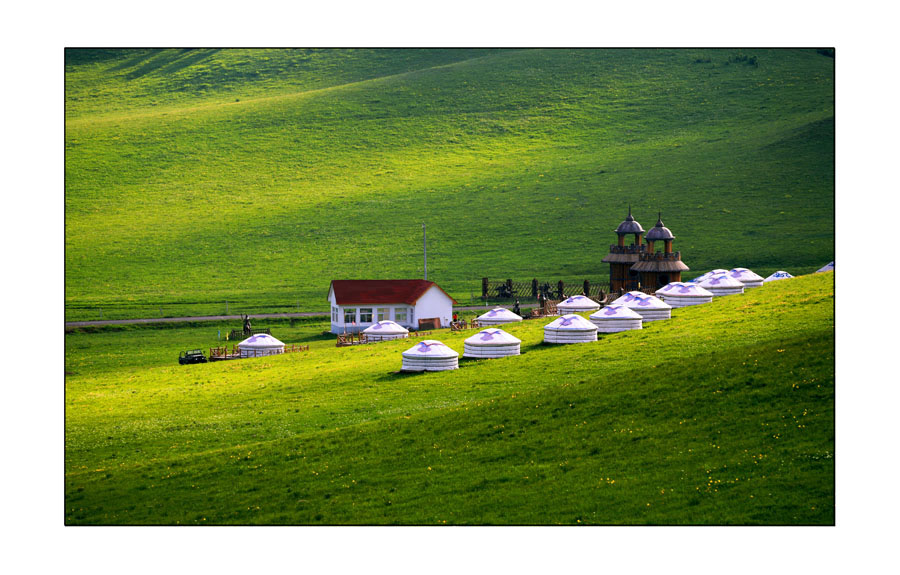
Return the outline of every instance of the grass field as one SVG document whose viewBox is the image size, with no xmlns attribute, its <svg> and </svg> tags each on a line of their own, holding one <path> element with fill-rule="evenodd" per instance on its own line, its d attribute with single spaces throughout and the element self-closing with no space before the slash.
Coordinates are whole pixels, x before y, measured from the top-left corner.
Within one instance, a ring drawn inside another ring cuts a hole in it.
<svg viewBox="0 0 900 575">
<path fill-rule="evenodd" d="M 609 270 L 600 262 L 629 206 L 647 230 L 660 210 L 689 266 L 699 274 L 714 267 L 746 266 L 765 276 L 778 269 L 808 274 L 834 258 L 834 60 L 813 50 L 597 50 L 266 51 L 223 50 L 69 51 L 66 55 L 65 287 L 67 320 L 224 313 L 226 299 L 232 312 L 323 311 L 329 279 L 422 277 L 421 222 L 429 224 L 429 276 L 462 302 L 479 293 L 480 277 L 601 282 Z"/>
<path fill-rule="evenodd" d="M 310 343 L 309 353 L 190 366 L 175 365 L 178 350 L 213 345 L 227 326 L 207 323 L 175 327 L 146 326 L 82 329 L 66 332 L 66 436 L 65 521 L 73 524 L 834 524 L 834 275 L 827 273 L 774 282 L 740 296 L 719 297 L 711 304 L 673 311 L 673 320 L 647 324 L 644 330 L 604 336 L 598 343 L 558 346 L 541 344 L 543 320 L 527 321 L 507 329 L 523 341 L 521 357 L 462 362 L 458 371 L 409 375 L 395 373 L 411 340 L 337 349 L 318 320 L 271 322 L 273 333 L 287 343 Z M 437 332 L 436 337 L 459 351 L 468 333 Z"/>
</svg>

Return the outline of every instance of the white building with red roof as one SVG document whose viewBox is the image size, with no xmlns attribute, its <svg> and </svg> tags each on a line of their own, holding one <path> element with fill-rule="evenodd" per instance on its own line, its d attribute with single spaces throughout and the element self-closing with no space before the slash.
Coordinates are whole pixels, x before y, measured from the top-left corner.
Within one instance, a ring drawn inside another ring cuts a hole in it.
<svg viewBox="0 0 900 575">
<path fill-rule="evenodd" d="M 410 329 L 433 327 L 449 327 L 456 301 L 435 283 L 427 280 L 332 280 L 328 294 L 328 299 L 331 305 L 331 333 L 358 332 L 380 321 L 389 320 Z"/>
</svg>

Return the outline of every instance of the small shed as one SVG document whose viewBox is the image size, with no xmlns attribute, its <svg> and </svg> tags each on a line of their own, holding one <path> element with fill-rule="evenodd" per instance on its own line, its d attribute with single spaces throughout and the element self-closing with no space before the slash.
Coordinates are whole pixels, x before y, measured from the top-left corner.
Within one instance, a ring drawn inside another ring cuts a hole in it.
<svg viewBox="0 0 900 575">
<path fill-rule="evenodd" d="M 577 313 L 591 312 L 600 309 L 600 304 L 583 295 L 574 295 L 558 303 L 557 308 L 558 312 L 562 315 Z"/>
<path fill-rule="evenodd" d="M 478 324 L 483 326 L 508 324 L 510 323 L 519 322 L 523 320 L 521 316 L 503 307 L 496 307 L 476 318 Z"/>
<path fill-rule="evenodd" d="M 761 287 L 764 281 L 762 277 L 746 268 L 734 268 L 728 272 L 730 277 L 736 279 L 742 283 L 745 289 L 750 288 Z"/>
<path fill-rule="evenodd" d="M 458 369 L 458 360 L 459 354 L 438 340 L 424 340 L 402 353 L 402 371 L 441 371 Z"/>
<path fill-rule="evenodd" d="M 597 341 L 597 326 L 581 316 L 572 314 L 559 317 L 544 327 L 544 342 L 549 343 L 557 343 L 566 344 L 581 343 Z"/>
<path fill-rule="evenodd" d="M 409 338 L 409 330 L 400 325 L 395 322 L 388 320 L 384 320 L 376 323 L 367 328 L 363 331 L 368 341 L 383 341 L 406 338 Z"/>
<path fill-rule="evenodd" d="M 630 330 L 642 329 L 642 316 L 627 306 L 621 305 L 609 305 L 589 316 L 589 320 L 597 327 L 599 333 L 613 333 Z"/>
<path fill-rule="evenodd" d="M 520 348 L 521 340 L 498 328 L 488 328 L 464 340 L 464 358 L 485 359 L 520 355 Z"/>
<path fill-rule="evenodd" d="M 643 322 L 671 319 L 671 313 L 672 307 L 657 297 L 638 291 L 631 291 L 616 299 L 612 304 L 623 305 L 630 308 L 642 316 Z"/>
<path fill-rule="evenodd" d="M 785 271 L 780 270 L 772 274 L 763 280 L 764 283 L 777 280 L 790 279 L 794 277 L 794 276 Z"/>
<path fill-rule="evenodd" d="M 284 343 L 269 334 L 256 334 L 240 342 L 238 346 L 241 358 L 255 357 L 284 354 Z"/>
<path fill-rule="evenodd" d="M 700 284 L 689 282 L 673 282 L 656 291 L 655 295 L 674 308 L 684 307 L 706 303 L 710 303 L 714 297 L 712 293 L 704 288 Z"/>
</svg>

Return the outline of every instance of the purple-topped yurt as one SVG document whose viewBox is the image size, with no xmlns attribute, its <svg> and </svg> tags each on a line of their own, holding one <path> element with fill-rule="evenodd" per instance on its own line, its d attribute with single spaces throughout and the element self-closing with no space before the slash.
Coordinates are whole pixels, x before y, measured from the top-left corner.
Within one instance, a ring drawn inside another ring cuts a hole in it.
<svg viewBox="0 0 900 575">
<path fill-rule="evenodd" d="M 486 359 L 520 355 L 520 348 L 521 340 L 498 328 L 487 328 L 468 338 L 464 342 L 464 358 Z"/>
<path fill-rule="evenodd" d="M 559 317 L 549 324 L 544 327 L 544 342 L 551 343 L 560 343 L 564 344 L 579 343 L 597 341 L 597 326 L 581 316 L 571 314 Z"/>
<path fill-rule="evenodd" d="M 648 321 L 666 320 L 671 318 L 671 311 L 672 307 L 657 297 L 638 291 L 632 291 L 625 294 L 611 303 L 614 305 L 623 305 L 632 309 L 642 316 L 644 322 Z"/>
<path fill-rule="evenodd" d="M 574 295 L 562 301 L 557 304 L 557 311 L 562 315 L 576 313 L 591 312 L 600 309 L 600 304 L 583 295 Z"/>
<path fill-rule="evenodd" d="M 729 276 L 741 282 L 745 289 L 748 288 L 762 287 L 764 280 L 762 277 L 746 268 L 735 268 L 728 272 Z"/>
<path fill-rule="evenodd" d="M 698 285 L 711 292 L 715 297 L 740 294 L 744 293 L 744 285 L 738 280 L 733 278 L 727 273 L 712 275 Z"/>
<path fill-rule="evenodd" d="M 458 353 L 439 341 L 433 340 L 423 340 L 408 350 L 402 353 L 402 371 L 441 371 L 458 369 Z"/>
<path fill-rule="evenodd" d="M 699 276 L 689 281 L 688 283 L 701 283 L 710 277 L 718 274 L 727 273 L 729 270 L 721 269 L 714 269 Z"/>
<path fill-rule="evenodd" d="M 262 333 L 254 335 L 240 342 L 237 347 L 239 348 L 241 358 L 275 355 L 284 353 L 284 343 L 270 335 Z"/>
<path fill-rule="evenodd" d="M 599 333 L 613 333 L 630 330 L 642 329 L 642 316 L 627 306 L 621 305 L 609 305 L 592 314 L 589 319 L 597 328 Z"/>
<path fill-rule="evenodd" d="M 785 271 L 777 271 L 769 276 L 762 281 L 765 283 L 777 280 L 790 279 L 794 277 L 794 276 Z"/>
<path fill-rule="evenodd" d="M 678 308 L 706 303 L 710 303 L 714 297 L 712 293 L 699 285 L 701 284 L 686 282 L 672 282 L 656 291 L 655 295 L 674 308 Z"/>
<path fill-rule="evenodd" d="M 496 307 L 476 318 L 478 323 L 485 326 L 492 325 L 500 325 L 523 321 L 522 317 L 507 309 L 502 307 Z"/>
<path fill-rule="evenodd" d="M 406 338 L 409 338 L 409 330 L 395 322 L 388 320 L 382 320 L 370 326 L 363 331 L 368 341 L 383 341 Z"/>
</svg>

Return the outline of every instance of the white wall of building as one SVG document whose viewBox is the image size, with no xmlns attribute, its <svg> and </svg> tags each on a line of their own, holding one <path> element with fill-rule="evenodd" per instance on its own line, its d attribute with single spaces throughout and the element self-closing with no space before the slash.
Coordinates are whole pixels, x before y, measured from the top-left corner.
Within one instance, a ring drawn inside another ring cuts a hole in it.
<svg viewBox="0 0 900 575">
<path fill-rule="evenodd" d="M 447 295 L 436 286 L 431 286 L 419 299 L 416 303 L 415 310 L 414 324 L 417 328 L 419 319 L 435 318 L 439 318 L 441 323 L 440 327 L 449 327 L 451 321 L 453 302 Z"/>
</svg>

